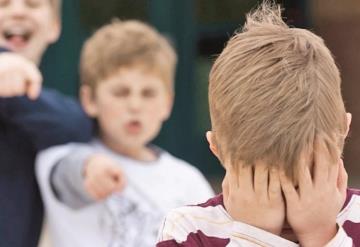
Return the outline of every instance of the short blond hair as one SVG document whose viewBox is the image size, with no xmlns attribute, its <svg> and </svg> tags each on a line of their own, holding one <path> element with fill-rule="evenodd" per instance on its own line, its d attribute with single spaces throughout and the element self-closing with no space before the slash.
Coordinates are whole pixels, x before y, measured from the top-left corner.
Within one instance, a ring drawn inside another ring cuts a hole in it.
<svg viewBox="0 0 360 247">
<path fill-rule="evenodd" d="M 217 145 L 220 153 L 220 159 L 230 158 L 234 165 L 241 163 L 252 166 L 258 160 L 264 160 L 270 165 L 280 164 L 284 166 L 289 176 L 296 175 L 300 154 L 305 150 L 313 151 L 314 138 L 319 136 L 324 140 L 333 157 L 338 159 L 342 152 L 346 129 L 346 113 L 340 89 L 341 80 L 339 71 L 330 52 L 320 37 L 307 30 L 288 27 L 282 19 L 280 7 L 267 1 L 255 11 L 247 15 L 244 27 L 229 40 L 226 46 L 215 62 L 210 72 L 209 85 L 209 101 L 212 126 L 214 133 L 214 141 Z"/>
<path fill-rule="evenodd" d="M 83 48 L 80 61 L 80 75 L 82 84 L 88 85 L 94 90 L 99 82 L 118 70 L 123 67 L 140 66 L 145 69 L 155 73 L 165 82 L 167 87 L 172 91 L 175 72 L 176 60 L 177 60 L 175 52 L 165 37 L 148 25 L 139 21 L 134 20 L 124 21 L 115 20 L 110 24 L 104 26 L 94 33 L 86 42 Z"/>
</svg>

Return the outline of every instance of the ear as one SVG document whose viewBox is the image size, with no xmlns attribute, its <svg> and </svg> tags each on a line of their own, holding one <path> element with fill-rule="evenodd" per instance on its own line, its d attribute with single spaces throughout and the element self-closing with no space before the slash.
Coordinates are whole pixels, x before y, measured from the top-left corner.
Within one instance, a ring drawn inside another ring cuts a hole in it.
<svg viewBox="0 0 360 247">
<path fill-rule="evenodd" d="M 352 119 L 352 114 L 350 113 L 346 113 L 347 125 L 346 135 L 347 137 L 349 132 Z"/>
<path fill-rule="evenodd" d="M 174 100 L 174 95 L 173 93 L 169 93 L 169 95 L 167 96 L 165 104 L 166 104 L 166 105 L 163 110 L 163 121 L 166 121 L 170 116 L 172 111 Z"/>
<path fill-rule="evenodd" d="M 51 23 L 51 28 L 49 28 L 48 36 L 48 40 L 49 44 L 55 43 L 59 38 L 60 37 L 61 29 L 61 20 L 60 22 L 59 18 L 54 18 L 54 20 L 52 24 Z"/>
<path fill-rule="evenodd" d="M 218 158 L 219 158 L 219 155 L 218 150 L 216 144 L 214 140 L 213 132 L 211 131 L 207 131 L 206 134 L 206 138 L 209 144 L 209 147 L 212 153 Z"/>
<path fill-rule="evenodd" d="M 93 95 L 93 90 L 87 85 L 82 85 L 80 89 L 80 100 L 85 112 L 91 117 L 95 118 L 98 114 L 98 111 L 96 102 L 95 95 Z"/>
</svg>

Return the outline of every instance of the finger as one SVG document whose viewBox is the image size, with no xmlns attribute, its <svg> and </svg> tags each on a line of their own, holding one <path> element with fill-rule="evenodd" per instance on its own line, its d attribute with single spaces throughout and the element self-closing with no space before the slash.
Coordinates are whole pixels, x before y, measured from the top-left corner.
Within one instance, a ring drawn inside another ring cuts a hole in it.
<svg viewBox="0 0 360 247">
<path fill-rule="evenodd" d="M 239 166 L 238 179 L 238 183 L 241 190 L 246 191 L 254 191 L 253 180 L 254 175 L 253 172 L 253 166 L 251 165 L 246 165 L 240 164 Z"/>
<path fill-rule="evenodd" d="M 348 184 L 348 175 L 346 171 L 344 166 L 342 158 L 341 160 L 340 158 L 339 171 L 337 183 L 338 185 L 338 189 L 346 198 L 346 192 Z"/>
<path fill-rule="evenodd" d="M 329 169 L 328 164 L 329 166 L 329 157 L 330 155 L 326 147 L 324 140 L 320 139 L 321 138 L 317 136 L 315 139 L 314 144 L 314 184 L 316 185 L 323 186 L 326 182 L 328 178 Z"/>
<path fill-rule="evenodd" d="M 308 157 L 308 153 L 304 151 L 301 155 L 300 157 L 299 164 L 298 180 L 299 192 L 300 196 L 307 195 L 312 192 L 311 191 L 313 186 L 313 183 L 310 170 L 310 162 L 311 162 Z"/>
<path fill-rule="evenodd" d="M 298 189 L 300 197 L 303 196 L 309 195 L 312 192 L 314 184 L 312 180 L 311 173 L 309 167 L 302 167 L 304 168 L 300 168 L 299 175 L 299 187 Z"/>
<path fill-rule="evenodd" d="M 24 94 L 25 90 L 25 87 L 24 78 L 23 78 L 19 75 L 14 75 L 12 78 L 11 86 L 10 84 L 9 87 L 11 91 L 11 95 L 15 96 L 19 96 Z"/>
<path fill-rule="evenodd" d="M 124 190 L 126 186 L 127 182 L 126 178 L 125 177 L 124 175 L 120 180 L 118 180 L 117 184 L 116 182 L 115 191 L 116 191 L 120 192 Z"/>
<path fill-rule="evenodd" d="M 26 75 L 26 84 L 27 88 L 26 89 L 27 95 L 29 98 L 34 100 L 35 99 L 39 96 L 41 90 L 42 82 L 42 76 L 39 70 L 35 65 L 28 63 L 26 64 L 25 64 L 24 68 Z"/>
<path fill-rule="evenodd" d="M 279 173 L 281 188 L 284 194 L 285 198 L 286 201 L 288 205 L 291 204 L 297 203 L 299 199 L 299 196 L 292 181 L 286 176 L 285 171 L 280 171 Z"/>
<path fill-rule="evenodd" d="M 253 181 L 254 186 L 254 190 L 257 195 L 267 197 L 268 195 L 269 172 L 268 166 L 262 161 L 257 161 L 255 165 L 254 164 L 255 169 L 254 174 L 254 183 Z"/>
<path fill-rule="evenodd" d="M 21 90 L 22 86 L 22 85 L 24 82 L 23 75 L 22 75 L 18 73 L 6 73 L 8 74 L 2 76 L 1 81 L 2 91 L 1 95 L 5 97 L 9 97 L 20 96 L 24 94 L 24 90 Z"/>
<path fill-rule="evenodd" d="M 116 167 L 117 168 L 113 170 L 111 174 L 112 181 L 114 186 L 113 191 L 113 192 L 118 191 L 122 191 L 124 188 L 126 184 L 126 177 L 122 170 L 121 169 Z"/>
<path fill-rule="evenodd" d="M 16 93 L 15 89 L 14 91 L 14 86 L 16 82 L 13 77 L 13 76 L 7 74 L 7 75 L 2 76 L 1 81 L 2 90 L 1 88 L 2 94 L 2 96 L 7 97 L 19 96 Z"/>
<path fill-rule="evenodd" d="M 280 196 L 281 198 L 281 186 L 278 167 L 273 167 L 270 169 L 269 180 L 268 196 L 270 200 L 279 198 Z"/>
<path fill-rule="evenodd" d="M 228 198 L 229 194 L 229 185 L 228 180 L 228 176 L 227 174 L 229 173 L 225 173 L 224 180 L 223 178 L 222 185 L 222 191 L 224 198 Z"/>
<path fill-rule="evenodd" d="M 338 181 L 339 175 L 340 170 L 342 161 L 340 158 L 337 163 L 338 164 L 329 164 L 329 170 L 328 181 L 331 185 L 336 186 L 338 185 Z"/>
<path fill-rule="evenodd" d="M 26 86 L 26 90 L 28 98 L 32 100 L 36 100 L 39 96 L 41 92 L 41 84 L 27 81 Z"/>
<path fill-rule="evenodd" d="M 102 200 L 108 197 L 112 192 L 111 187 L 107 184 L 106 186 L 104 183 L 100 185 L 98 184 L 93 186 L 97 189 L 95 189 L 97 193 L 99 201 L 100 200 Z"/>
<path fill-rule="evenodd" d="M 125 174 L 123 172 L 116 164 L 111 163 L 110 166 L 107 167 L 107 174 L 111 180 L 112 185 L 111 192 L 121 191 L 124 189 L 126 182 Z"/>
<path fill-rule="evenodd" d="M 12 81 L 10 83 L 12 84 L 8 86 L 12 87 L 11 88 L 11 95 L 14 96 L 20 96 L 24 95 L 25 91 L 25 80 L 23 75 L 21 74 L 13 74 L 11 77 Z"/>
<path fill-rule="evenodd" d="M 222 190 L 224 203 L 225 207 L 228 207 L 228 202 L 230 194 L 229 176 L 229 173 L 226 169 L 226 172 L 224 178 L 222 182 Z M 231 185 L 234 186 L 238 186 L 235 184 Z"/>
<path fill-rule="evenodd" d="M 102 175 L 103 176 L 94 176 L 87 178 L 88 188 L 89 188 L 91 193 L 94 195 L 96 200 L 101 200 L 107 197 L 108 193 L 107 191 L 109 186 L 107 185 L 108 181 L 107 183 L 108 178 L 106 176 Z"/>
<path fill-rule="evenodd" d="M 237 172 L 231 165 L 226 169 L 226 173 L 225 177 L 227 180 L 228 190 L 230 193 L 232 189 L 238 189 L 239 187 L 239 176 L 240 168 Z"/>
<path fill-rule="evenodd" d="M 86 180 L 84 186 L 88 194 L 92 199 L 97 200 L 95 201 L 101 200 L 101 195 L 100 191 L 97 187 L 97 185 L 92 183 L 93 182 L 87 181 Z"/>
<path fill-rule="evenodd" d="M 99 188 L 102 195 L 106 197 L 110 195 L 115 189 L 117 185 L 117 180 L 114 180 L 114 178 L 110 176 L 106 176 L 99 179 L 98 188 Z"/>
<path fill-rule="evenodd" d="M 120 180 L 123 176 L 124 175 L 121 169 L 122 168 L 119 168 L 115 163 L 115 166 L 112 162 L 109 166 L 107 166 L 106 170 L 106 174 L 110 176 L 114 181 L 116 181 Z"/>
</svg>

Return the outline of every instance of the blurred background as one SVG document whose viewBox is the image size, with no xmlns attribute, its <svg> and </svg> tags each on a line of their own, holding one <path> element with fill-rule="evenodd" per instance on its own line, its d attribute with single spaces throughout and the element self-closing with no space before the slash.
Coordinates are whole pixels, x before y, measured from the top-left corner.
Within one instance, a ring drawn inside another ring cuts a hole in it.
<svg viewBox="0 0 360 247">
<path fill-rule="evenodd" d="M 142 20 L 153 25 L 171 40 L 178 53 L 179 58 L 176 81 L 176 98 L 172 117 L 165 125 L 155 143 L 198 167 L 212 183 L 216 191 L 219 191 L 223 170 L 215 158 L 210 154 L 205 138 L 205 133 L 210 127 L 207 100 L 207 82 L 209 70 L 214 59 L 221 51 L 225 43 L 235 30 L 244 23 L 244 14 L 254 7 L 259 2 L 254 0 L 101 0 L 63 0 L 63 30 L 61 40 L 49 49 L 41 66 L 48 87 L 56 88 L 67 94 L 76 96 L 78 88 L 78 65 L 79 55 L 83 41 L 98 27 L 110 21 L 114 18 L 125 19 L 133 18 Z M 353 114 L 352 127 L 344 153 L 345 161 L 350 177 L 350 186 L 360 186 L 360 116 L 360 85 L 359 81 L 360 63 L 360 0 L 284 0 L 279 2 L 285 7 L 285 14 L 288 24 L 297 27 L 307 28 L 322 36 L 332 52 L 342 73 L 343 85 L 343 94 L 347 110 Z"/>
</svg>

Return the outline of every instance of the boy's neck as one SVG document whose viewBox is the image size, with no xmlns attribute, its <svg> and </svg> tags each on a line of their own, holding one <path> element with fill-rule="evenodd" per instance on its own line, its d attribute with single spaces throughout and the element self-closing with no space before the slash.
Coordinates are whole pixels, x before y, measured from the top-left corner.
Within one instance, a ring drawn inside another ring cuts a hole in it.
<svg viewBox="0 0 360 247">
<path fill-rule="evenodd" d="M 286 231 L 285 233 L 283 228 L 283 232 L 280 234 L 280 238 L 281 237 L 290 241 L 295 242 L 293 243 L 298 243 L 298 240 L 295 234 L 292 230 L 286 229 Z"/>
<path fill-rule="evenodd" d="M 149 161 L 153 161 L 157 159 L 157 155 L 152 149 L 145 146 L 133 148 L 134 147 L 124 147 L 120 145 L 113 144 L 102 140 L 105 146 L 106 146 L 114 152 L 130 158 L 135 160 L 149 162 Z"/>
</svg>

